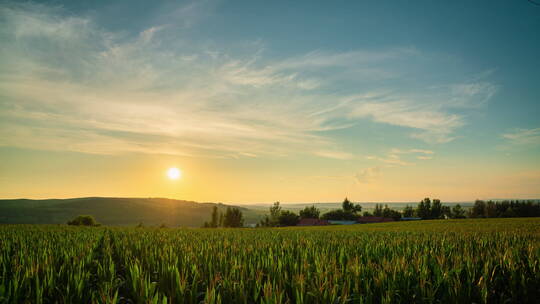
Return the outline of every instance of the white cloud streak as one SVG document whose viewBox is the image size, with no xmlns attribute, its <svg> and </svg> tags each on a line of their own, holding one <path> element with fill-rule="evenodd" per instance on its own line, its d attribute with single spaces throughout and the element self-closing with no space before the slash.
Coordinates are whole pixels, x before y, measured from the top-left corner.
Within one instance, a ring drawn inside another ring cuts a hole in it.
<svg viewBox="0 0 540 304">
<path fill-rule="evenodd" d="M 412 155 L 407 158 L 414 156 L 415 159 L 420 160 L 429 160 L 433 158 L 434 152 L 430 150 L 420 149 L 401 149 L 393 148 L 384 156 L 367 156 L 366 158 L 370 160 L 374 160 L 385 163 L 386 167 L 407 166 L 415 164 L 409 160 L 408 161 L 401 158 L 407 155 Z"/>
<path fill-rule="evenodd" d="M 508 132 L 501 135 L 504 139 L 508 140 L 512 145 L 536 145 L 540 144 L 540 128 L 526 129 L 519 129 L 519 128 Z"/>
<path fill-rule="evenodd" d="M 313 153 L 318 156 L 328 158 L 342 160 L 349 160 L 354 158 L 354 155 L 350 153 L 346 152 L 334 151 L 317 151 Z"/>
<path fill-rule="evenodd" d="M 370 118 L 377 122 L 420 130 L 421 132 L 412 133 L 411 136 L 429 142 L 443 143 L 448 142 L 455 138 L 451 135 L 456 129 L 464 125 L 463 119 L 459 116 L 455 114 L 448 114 L 439 109 L 440 106 L 421 104 L 405 100 L 397 100 L 399 101 L 379 102 L 372 102 L 368 101 L 362 102 L 358 102 L 349 115 L 354 118 Z"/>
</svg>

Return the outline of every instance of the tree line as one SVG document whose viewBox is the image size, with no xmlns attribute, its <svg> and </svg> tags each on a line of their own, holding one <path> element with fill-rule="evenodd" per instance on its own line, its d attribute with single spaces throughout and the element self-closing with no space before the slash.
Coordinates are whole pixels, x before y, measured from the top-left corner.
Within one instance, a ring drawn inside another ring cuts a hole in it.
<svg viewBox="0 0 540 304">
<path fill-rule="evenodd" d="M 306 206 L 304 209 L 300 210 L 298 215 L 292 211 L 282 209 L 280 202 L 276 202 L 269 208 L 269 214 L 257 225 L 263 227 L 271 227 L 296 226 L 301 219 L 314 219 L 337 220 L 357 220 L 363 207 L 358 204 L 351 203 L 346 197 L 342 204 L 342 208 L 330 211 L 321 215 L 320 210 L 313 205 L 311 206 Z"/>
<path fill-rule="evenodd" d="M 437 199 L 430 200 L 430 198 L 426 198 L 419 202 L 416 208 L 407 205 L 404 209 L 402 213 L 404 217 L 417 217 L 423 219 L 431 219 L 454 218 L 466 218 L 466 210 L 459 204 L 454 205 L 453 207 L 447 206 L 442 205 L 441 201 Z"/>
<path fill-rule="evenodd" d="M 244 227 L 244 220 L 243 215 L 240 209 L 235 207 L 227 207 L 225 213 L 218 210 L 217 206 L 214 206 L 212 210 L 211 219 L 209 222 L 205 222 L 203 225 L 204 228 L 230 227 L 233 228 L 240 227 Z"/>
<path fill-rule="evenodd" d="M 487 207 L 477 207 L 477 212 L 472 212 L 474 208 L 468 212 L 459 204 L 452 206 L 444 206 L 439 199 L 431 199 L 427 197 L 418 203 L 416 207 L 408 205 L 401 211 L 396 210 L 389 208 L 387 204 L 376 204 L 372 212 L 365 211 L 361 213 L 363 207 L 358 204 L 353 203 L 346 198 L 341 205 L 341 209 L 331 210 L 321 215 L 321 211 L 314 205 L 308 206 L 301 210 L 298 215 L 291 211 L 282 209 L 279 202 L 276 202 L 270 207 L 269 214 L 257 225 L 265 227 L 295 226 L 300 220 L 305 218 L 331 220 L 351 221 L 356 220 L 361 216 L 368 217 L 372 216 L 390 218 L 397 220 L 404 218 L 435 219 L 460 219 L 468 217 L 489 217 L 481 215 L 494 213 L 484 211 L 486 208 L 492 210 L 496 203 L 487 203 L 481 205 L 478 200 L 476 205 Z M 504 206 L 511 206 L 507 209 L 500 206 L 497 210 L 510 210 L 508 214 L 515 216 L 529 212 L 530 216 L 540 216 L 540 214 L 530 211 L 536 207 L 540 213 L 540 204 L 529 202 L 521 202 L 515 201 L 512 203 L 503 202 Z"/>
<path fill-rule="evenodd" d="M 469 217 L 474 218 L 483 218 L 506 217 L 540 217 L 540 202 L 528 200 L 526 201 L 513 200 L 497 201 L 488 201 L 476 200 L 474 205 L 469 212 Z"/>
<path fill-rule="evenodd" d="M 443 205 L 439 199 L 426 198 L 420 201 L 416 207 L 408 205 L 401 211 L 391 209 L 385 204 L 376 204 L 372 212 L 365 211 L 361 213 L 362 209 L 361 205 L 352 202 L 345 198 L 340 209 L 331 210 L 321 215 L 321 211 L 314 205 L 305 207 L 297 214 L 292 211 L 283 209 L 279 201 L 274 203 L 269 209 L 269 213 L 258 223 L 256 227 L 280 227 L 297 225 L 301 219 L 316 219 L 350 221 L 358 220 L 361 216 L 368 217 L 377 217 L 392 218 L 396 220 L 409 218 L 428 219 L 452 219 L 488 217 L 540 217 L 540 202 L 526 201 L 506 201 L 498 202 L 477 200 L 472 208 L 467 212 L 459 203 L 451 207 Z M 214 206 L 210 222 L 205 222 L 204 227 L 208 228 L 227 227 L 242 227 L 244 222 L 240 208 L 228 207 L 224 215 Z"/>
</svg>

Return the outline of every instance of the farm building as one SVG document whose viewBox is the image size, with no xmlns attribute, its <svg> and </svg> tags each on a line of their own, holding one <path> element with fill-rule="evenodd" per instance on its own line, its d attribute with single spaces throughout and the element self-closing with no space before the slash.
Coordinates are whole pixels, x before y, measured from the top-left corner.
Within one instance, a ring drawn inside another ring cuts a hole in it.
<svg viewBox="0 0 540 304">
<path fill-rule="evenodd" d="M 395 220 L 392 218 L 381 217 L 369 216 L 362 216 L 364 217 L 360 217 L 357 221 L 359 223 L 365 224 L 369 223 L 373 223 L 390 222 Z"/>
<path fill-rule="evenodd" d="M 328 225 L 329 223 L 327 220 L 311 218 L 303 218 L 305 219 L 301 219 L 298 223 L 297 226 L 317 226 Z"/>
</svg>

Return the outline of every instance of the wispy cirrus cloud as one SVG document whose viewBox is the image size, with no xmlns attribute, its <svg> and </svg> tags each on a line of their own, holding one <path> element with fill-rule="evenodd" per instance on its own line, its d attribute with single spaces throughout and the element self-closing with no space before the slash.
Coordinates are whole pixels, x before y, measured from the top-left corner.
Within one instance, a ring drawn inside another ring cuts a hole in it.
<svg viewBox="0 0 540 304">
<path fill-rule="evenodd" d="M 371 156 L 366 156 L 366 159 L 370 160 L 374 160 L 385 163 L 387 167 L 404 166 L 412 165 L 413 163 L 406 161 L 402 160 L 398 155 L 392 154 L 387 155 L 382 157 L 369 155 Z"/>
<path fill-rule="evenodd" d="M 381 176 L 381 168 L 378 166 L 374 166 L 376 167 L 371 167 L 363 169 L 356 173 L 354 177 L 357 183 L 370 183 L 374 181 Z"/>
<path fill-rule="evenodd" d="M 510 144 L 515 145 L 536 145 L 540 144 L 540 128 L 526 129 L 517 128 L 501 135 L 504 139 L 508 140 Z"/>
<path fill-rule="evenodd" d="M 415 153 L 429 155 L 434 154 L 434 152 L 430 150 L 420 149 L 406 149 L 406 150 L 394 148 L 392 150 L 391 148 L 391 153 L 396 154 L 408 154 Z"/>
<path fill-rule="evenodd" d="M 405 93 L 385 88 L 384 81 L 402 79 L 401 71 L 392 67 L 395 61 L 418 56 L 419 51 L 412 48 L 396 48 L 387 50 L 338 52 L 319 50 L 286 58 L 266 58 L 261 44 L 244 45 L 241 51 L 225 50 L 179 36 L 169 24 L 157 24 L 134 35 L 107 31 L 89 17 L 71 16 L 60 8 L 29 3 L 1 6 L 0 53 L 0 139 L 2 145 L 20 146 L 29 148 L 70 150 L 88 153 L 121 153 L 125 152 L 158 153 L 211 157 L 256 157 L 262 155 L 286 155 L 301 152 L 334 159 L 352 159 L 355 153 L 339 150 L 335 139 L 321 133 L 350 127 L 360 119 L 405 128 L 411 137 L 434 143 L 444 143 L 452 140 L 456 131 L 466 123 L 464 117 L 450 111 L 452 106 L 466 107 L 481 96 L 487 101 L 495 92 L 488 82 L 441 86 L 426 93 Z M 172 11 L 181 13 L 195 9 L 190 6 Z M 385 157 L 386 162 L 398 164 L 401 160 Z M 344 82 L 355 84 L 336 91 Z M 195 17 L 184 29 L 195 26 Z"/>
<path fill-rule="evenodd" d="M 428 160 L 432 159 L 435 152 L 430 150 L 420 149 L 401 149 L 393 148 L 387 153 L 383 156 L 374 156 L 372 155 L 365 157 L 369 160 L 375 160 L 386 164 L 386 167 L 407 166 L 416 164 L 410 160 L 411 156 L 418 160 Z M 405 155 L 410 155 L 404 159 L 403 159 Z"/>
<path fill-rule="evenodd" d="M 410 137 L 431 143 L 445 143 L 456 139 L 455 132 L 466 124 L 465 119 L 462 115 L 450 112 L 449 109 L 457 107 L 468 107 L 479 102 L 476 97 L 481 98 L 483 103 L 494 94 L 495 87 L 481 85 L 474 89 L 475 93 L 468 92 L 456 93 L 453 89 L 443 88 L 436 92 L 417 93 L 413 95 L 385 92 L 368 95 L 358 96 L 349 102 L 351 109 L 348 115 L 352 118 L 367 118 L 377 122 L 411 129 Z M 482 97 L 476 95 L 481 93 Z"/>
<path fill-rule="evenodd" d="M 315 151 L 314 153 L 315 155 L 327 158 L 337 159 L 342 160 L 346 160 L 353 159 L 354 155 L 351 153 L 338 151 L 324 150 L 322 151 Z"/>
</svg>

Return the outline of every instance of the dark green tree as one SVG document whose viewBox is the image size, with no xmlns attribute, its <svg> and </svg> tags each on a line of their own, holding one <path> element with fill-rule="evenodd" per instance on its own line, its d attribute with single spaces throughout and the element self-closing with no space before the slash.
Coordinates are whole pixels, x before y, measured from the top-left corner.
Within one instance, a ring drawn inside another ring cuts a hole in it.
<svg viewBox="0 0 540 304">
<path fill-rule="evenodd" d="M 358 219 L 358 215 L 356 215 L 350 212 L 345 212 L 344 210 L 340 209 L 335 209 L 337 210 L 332 210 L 322 215 L 321 219 L 332 220 L 356 220 Z"/>
<path fill-rule="evenodd" d="M 497 210 L 496 203 L 492 201 L 488 201 L 485 206 L 484 211 L 484 216 L 487 218 L 497 217 Z"/>
<path fill-rule="evenodd" d="M 423 199 L 422 201 L 420 201 L 416 209 L 415 210 L 415 214 L 416 216 L 421 218 L 423 214 L 424 216 L 425 214 L 425 207 Z"/>
<path fill-rule="evenodd" d="M 260 222 L 260 226 L 267 227 L 275 227 L 279 225 L 279 218 L 281 214 L 282 210 L 282 208 L 279 201 L 276 201 L 269 209 L 270 214 L 265 216 Z"/>
<path fill-rule="evenodd" d="M 352 213 L 356 213 L 361 212 L 362 208 L 359 204 L 355 204 L 349 201 L 348 198 L 345 198 L 342 204 L 342 207 L 343 211 Z"/>
<path fill-rule="evenodd" d="M 515 210 L 514 212 L 513 208 L 509 208 L 505 210 L 501 213 L 501 217 L 515 217 L 517 216 Z"/>
<path fill-rule="evenodd" d="M 383 209 L 382 204 L 375 204 L 375 209 L 374 207 L 373 215 L 377 217 L 382 217 L 383 215 Z"/>
<path fill-rule="evenodd" d="M 320 210 L 313 205 L 309 207 L 307 205 L 304 209 L 300 210 L 299 214 L 300 218 L 313 218 L 318 219 L 320 215 Z"/>
<path fill-rule="evenodd" d="M 219 216 L 218 213 L 218 208 L 217 206 L 213 206 L 212 211 L 211 218 L 211 222 L 210 220 L 209 226 L 210 228 L 214 228 L 218 227 Z"/>
<path fill-rule="evenodd" d="M 428 198 L 426 198 L 420 202 L 417 208 L 417 216 L 423 219 L 427 219 L 431 218 L 431 200 Z"/>
<path fill-rule="evenodd" d="M 282 208 L 279 201 L 277 201 L 270 207 L 269 212 L 270 210 L 270 218 L 269 218 L 271 227 L 272 226 L 277 226 L 279 223 L 279 216 L 281 215 L 282 209 Z"/>
<path fill-rule="evenodd" d="M 385 204 L 385 206 L 383 210 L 382 211 L 382 216 L 386 218 L 392 218 L 396 220 L 400 219 L 401 217 L 401 213 L 395 210 L 389 208 L 388 205 Z"/>
<path fill-rule="evenodd" d="M 460 204 L 456 204 L 452 209 L 452 218 L 465 218 L 465 211 L 461 206 Z"/>
<path fill-rule="evenodd" d="M 224 227 L 234 227 L 232 228 L 238 227 L 242 227 L 244 223 L 243 215 L 239 208 L 233 207 L 235 208 L 229 207 L 227 207 L 224 217 Z"/>
<path fill-rule="evenodd" d="M 442 217 L 442 205 L 439 199 L 433 199 L 433 201 L 431 205 L 431 211 L 430 209 L 431 218 L 436 219 L 438 219 Z"/>
<path fill-rule="evenodd" d="M 403 213 L 403 217 L 413 217 L 414 215 L 414 208 L 408 205 L 404 208 Z"/>
<path fill-rule="evenodd" d="M 452 218 L 452 212 L 450 207 L 448 206 L 442 206 L 441 209 L 442 218 Z"/>
<path fill-rule="evenodd" d="M 484 201 L 480 200 L 476 200 L 474 205 L 469 211 L 469 216 L 473 218 L 484 217 L 485 217 L 485 211 L 486 205 Z"/>
<path fill-rule="evenodd" d="M 382 216 L 385 217 L 391 217 L 391 210 L 388 206 L 386 203 L 382 211 Z"/>
<path fill-rule="evenodd" d="M 285 211 L 281 211 L 281 213 L 279 217 L 279 226 L 295 226 L 297 225 L 299 220 L 299 216 L 293 212 L 292 211 L 284 210 Z"/>
<path fill-rule="evenodd" d="M 89 215 L 80 215 L 75 218 L 67 223 L 68 225 L 83 226 L 99 226 L 100 224 L 95 220 L 93 216 Z"/>
<path fill-rule="evenodd" d="M 260 221 L 257 225 L 260 227 L 271 227 L 270 222 L 268 215 L 265 215 Z"/>
</svg>

